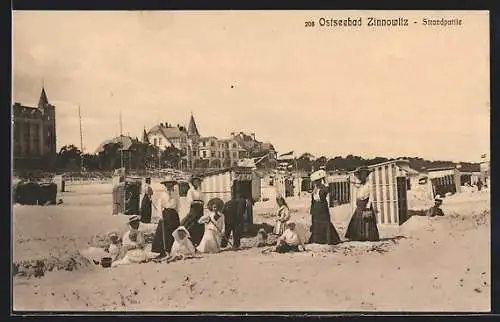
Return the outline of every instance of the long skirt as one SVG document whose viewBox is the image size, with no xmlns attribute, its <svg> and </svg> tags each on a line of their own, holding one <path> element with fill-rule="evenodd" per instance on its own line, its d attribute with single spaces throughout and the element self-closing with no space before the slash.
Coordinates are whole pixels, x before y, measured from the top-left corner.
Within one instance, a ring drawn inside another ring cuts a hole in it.
<svg viewBox="0 0 500 322">
<path fill-rule="evenodd" d="M 353 241 L 379 241 L 379 232 L 377 226 L 377 221 L 375 215 L 367 217 L 363 217 L 363 212 L 368 200 L 358 200 L 356 204 L 357 205 L 356 209 L 353 214 L 347 229 L 345 237 Z"/>
<path fill-rule="evenodd" d="M 141 222 L 146 223 L 151 223 L 152 211 L 152 202 L 149 196 L 145 196 L 142 201 L 141 206 L 140 214 L 141 216 Z"/>
<path fill-rule="evenodd" d="M 203 205 L 200 203 L 192 203 L 188 215 L 182 220 L 181 225 L 185 227 L 189 231 L 192 242 L 195 247 L 199 245 L 202 239 L 204 232 L 204 225 L 199 223 L 198 224 L 199 219 L 203 216 Z"/>
<path fill-rule="evenodd" d="M 311 234 L 309 241 L 309 243 L 334 245 L 340 242 L 340 238 L 333 224 L 330 219 L 330 215 L 328 205 L 326 200 L 318 201 L 313 200 L 311 207 L 312 219 L 312 223 L 310 228 Z"/>
<path fill-rule="evenodd" d="M 319 244 L 323 244 L 334 245 L 340 243 L 340 238 L 335 228 L 331 222 L 326 220 L 322 221 L 320 220 L 316 220 L 313 218 L 311 229 L 311 235 L 308 243 Z"/>
<path fill-rule="evenodd" d="M 203 237 L 198 246 L 197 249 L 200 253 L 216 253 L 220 252 L 222 237 L 218 232 L 211 229 L 206 229 L 204 232 Z"/>
<path fill-rule="evenodd" d="M 152 245 L 151 252 L 163 254 L 170 252 L 174 242 L 174 238 L 171 234 L 179 227 L 180 223 L 179 216 L 176 210 L 172 209 L 164 209 L 162 214 L 163 218 L 159 222 L 155 234 Z"/>
</svg>

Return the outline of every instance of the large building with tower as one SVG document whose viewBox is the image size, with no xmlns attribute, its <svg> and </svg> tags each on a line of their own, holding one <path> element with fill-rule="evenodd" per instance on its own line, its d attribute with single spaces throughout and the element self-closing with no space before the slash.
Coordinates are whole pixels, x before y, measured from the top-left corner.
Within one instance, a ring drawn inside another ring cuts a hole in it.
<svg viewBox="0 0 500 322">
<path fill-rule="evenodd" d="M 55 106 L 49 103 L 45 89 L 42 88 L 37 107 L 25 106 L 18 102 L 14 103 L 12 112 L 13 156 L 13 168 L 18 171 L 27 170 L 44 170 L 49 171 L 54 169 L 57 154 L 56 147 L 56 119 Z"/>
<path fill-rule="evenodd" d="M 231 133 L 230 137 L 222 139 L 212 136 L 201 136 L 197 126 L 193 115 L 191 115 L 188 126 L 174 125 L 163 123 L 156 125 L 144 133 L 143 140 L 162 149 L 172 146 L 184 152 L 184 156 L 181 162 L 181 168 L 185 169 L 202 168 L 224 168 L 237 165 L 238 161 L 244 158 L 269 156 L 270 159 L 274 159 L 276 155 L 273 145 L 269 143 L 263 143 L 256 140 L 255 134 L 247 135 L 242 132 L 236 133 Z"/>
</svg>

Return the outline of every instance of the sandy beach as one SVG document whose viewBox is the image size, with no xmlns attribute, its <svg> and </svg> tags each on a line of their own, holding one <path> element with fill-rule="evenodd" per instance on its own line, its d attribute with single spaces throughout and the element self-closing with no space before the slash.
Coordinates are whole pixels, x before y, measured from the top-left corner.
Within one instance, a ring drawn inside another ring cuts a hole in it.
<svg viewBox="0 0 500 322">
<path fill-rule="evenodd" d="M 61 268 L 48 271 L 41 277 L 15 275 L 13 283 L 13 302 L 15 310 L 177 311 L 255 311 L 259 310 L 276 311 L 439 311 L 486 312 L 490 310 L 490 196 L 488 192 L 466 192 L 445 198 L 443 207 L 446 217 L 434 218 L 415 216 L 399 227 L 379 227 L 382 241 L 362 243 L 346 241 L 334 246 L 306 245 L 307 252 L 288 254 L 277 254 L 258 248 L 224 252 L 195 259 L 166 264 L 150 263 L 108 268 L 80 263 L 76 259 L 80 251 L 90 246 L 95 238 L 113 229 L 126 230 L 127 216 L 111 216 L 111 195 L 108 184 L 70 187 L 69 191 L 61 194 L 64 204 L 56 206 L 13 206 L 13 261 L 18 264 L 28 261 L 65 258 L 74 264 L 71 272 Z M 308 213 L 309 199 L 305 197 L 288 199 L 293 218 L 299 225 L 301 233 L 306 239 L 310 221 Z M 333 222 L 342 237 L 351 215 L 349 205 L 344 205 L 330 209 Z M 275 207 L 272 201 L 255 203 L 254 222 L 273 224 L 274 218 L 270 215 Z M 141 228 L 148 231 L 154 230 L 154 224 Z"/>
</svg>

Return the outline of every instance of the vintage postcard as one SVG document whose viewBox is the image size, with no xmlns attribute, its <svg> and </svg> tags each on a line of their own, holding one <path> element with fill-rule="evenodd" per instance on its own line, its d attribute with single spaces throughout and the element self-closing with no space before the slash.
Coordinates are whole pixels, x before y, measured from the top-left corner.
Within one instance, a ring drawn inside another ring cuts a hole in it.
<svg viewBox="0 0 500 322">
<path fill-rule="evenodd" d="M 489 12 L 483 11 L 13 11 L 12 171 L 12 278 L 14 311 L 178 311 L 441 312 L 489 312 L 491 308 L 490 233 L 490 153 Z"/>
</svg>

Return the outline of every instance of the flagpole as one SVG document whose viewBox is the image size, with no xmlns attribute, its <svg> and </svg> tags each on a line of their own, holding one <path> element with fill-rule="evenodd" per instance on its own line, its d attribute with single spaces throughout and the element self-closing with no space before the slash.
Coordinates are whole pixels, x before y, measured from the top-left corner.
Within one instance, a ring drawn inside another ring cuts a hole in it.
<svg viewBox="0 0 500 322">
<path fill-rule="evenodd" d="M 81 169 L 83 169 L 84 164 L 83 155 L 84 151 L 83 146 L 83 136 L 82 125 L 81 112 L 81 108 L 79 104 L 78 106 L 78 112 L 79 122 L 80 136 L 81 154 Z"/>
<path fill-rule="evenodd" d="M 122 130 L 122 113 L 120 109 L 119 117 L 120 133 L 120 142 L 123 142 L 122 139 L 123 134 Z M 120 154 L 121 168 L 123 169 L 124 164 L 123 155 L 123 143 L 122 143 L 122 147 L 120 149 Z"/>
</svg>

